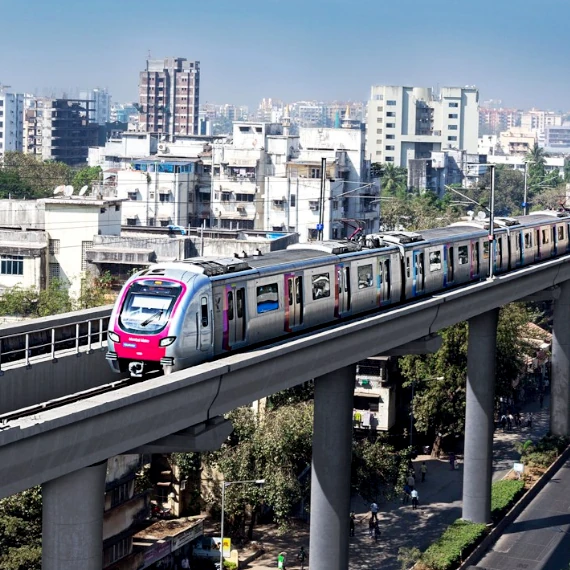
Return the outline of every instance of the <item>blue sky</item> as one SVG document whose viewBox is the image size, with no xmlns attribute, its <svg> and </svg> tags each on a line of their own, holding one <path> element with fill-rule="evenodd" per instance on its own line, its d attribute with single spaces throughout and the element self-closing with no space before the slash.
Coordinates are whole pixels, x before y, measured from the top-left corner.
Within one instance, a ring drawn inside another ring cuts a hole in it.
<svg viewBox="0 0 570 570">
<path fill-rule="evenodd" d="M 255 105 L 263 96 L 282 99 L 367 100 L 371 84 L 440 85 L 477 85 L 481 99 L 502 99 L 505 106 L 530 107 L 570 110 L 570 43 L 567 27 L 570 11 L 569 0 L 351 0 L 263 0 L 99 0 L 88 2 L 65 0 L 27 0 L 21 4 L 4 0 L 0 28 L 0 81 L 18 90 L 43 94 L 45 89 L 65 88 L 71 90 L 99 86 L 108 88 L 116 101 L 136 100 L 139 71 L 143 69 L 149 49 L 153 57 L 179 56 L 201 61 L 201 101 Z"/>
</svg>

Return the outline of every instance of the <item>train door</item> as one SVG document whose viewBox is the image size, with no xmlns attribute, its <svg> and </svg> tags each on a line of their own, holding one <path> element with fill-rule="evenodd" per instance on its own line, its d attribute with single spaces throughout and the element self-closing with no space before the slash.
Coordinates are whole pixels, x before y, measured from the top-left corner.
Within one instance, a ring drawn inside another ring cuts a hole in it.
<svg viewBox="0 0 570 570">
<path fill-rule="evenodd" d="M 198 340 L 200 351 L 205 351 L 209 350 L 212 344 L 212 327 L 213 325 L 211 311 L 211 302 L 207 296 L 205 295 L 200 297 L 200 306 L 199 313 L 196 314 L 196 328 L 199 341 Z"/>
<path fill-rule="evenodd" d="M 503 271 L 503 261 L 504 263 L 503 250 L 504 247 L 503 242 L 503 236 L 501 235 L 502 236 L 498 236 L 497 240 L 497 253 L 496 251 L 498 258 L 498 269 L 499 271 Z"/>
<path fill-rule="evenodd" d="M 455 250 L 454 246 L 449 246 L 443 250 L 447 252 L 447 275 L 446 279 L 448 284 L 453 283 L 455 276 L 455 257 L 454 259 Z"/>
<path fill-rule="evenodd" d="M 391 292 L 391 282 L 390 259 L 378 259 L 377 281 L 378 303 L 381 306 L 390 302 Z"/>
<path fill-rule="evenodd" d="M 414 295 L 419 295 L 424 293 L 425 289 L 425 274 L 424 251 L 413 251 L 413 279 Z"/>
<path fill-rule="evenodd" d="M 245 288 L 242 286 L 226 286 L 227 307 L 228 333 L 229 346 L 232 347 L 236 344 L 238 344 L 245 340 L 246 323 L 245 312 Z"/>
<path fill-rule="evenodd" d="M 541 250 L 542 250 L 541 246 L 541 242 L 540 229 L 536 229 L 536 258 L 539 259 L 541 258 Z"/>
<path fill-rule="evenodd" d="M 303 323 L 303 277 L 292 274 L 288 274 L 285 278 L 285 294 L 286 298 L 285 325 L 285 330 L 289 332 Z"/>
<path fill-rule="evenodd" d="M 350 310 L 351 305 L 350 288 L 350 267 L 343 265 L 336 265 L 336 291 L 338 298 L 338 307 L 337 316 L 341 316 Z"/>
</svg>

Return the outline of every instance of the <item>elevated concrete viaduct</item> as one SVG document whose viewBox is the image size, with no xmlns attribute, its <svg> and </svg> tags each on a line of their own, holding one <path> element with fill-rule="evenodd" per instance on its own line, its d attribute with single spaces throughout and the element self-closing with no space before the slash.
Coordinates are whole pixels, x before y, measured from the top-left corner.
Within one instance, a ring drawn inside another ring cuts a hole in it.
<svg viewBox="0 0 570 570">
<path fill-rule="evenodd" d="M 549 288 L 555 300 L 555 339 L 553 346 L 553 398 L 559 400 L 552 413 L 552 425 L 557 433 L 568 434 L 570 357 L 569 296 L 570 263 L 567 256 L 393 309 L 247 353 L 232 356 L 27 417 L 10 421 L 0 432 L 0 497 L 42 483 L 48 496 L 68 488 L 77 501 L 75 508 L 89 511 L 92 516 L 81 516 L 72 543 L 92 545 L 100 534 L 99 502 L 92 497 L 100 491 L 93 481 L 102 470 L 92 467 L 115 455 L 142 448 L 165 450 L 217 445 L 229 428 L 218 418 L 236 407 L 313 378 L 316 382 L 312 505 L 313 520 L 327 516 L 326 526 L 311 525 L 311 566 L 314 570 L 347 568 L 349 488 L 346 472 L 350 463 L 350 416 L 352 409 L 352 365 L 364 358 L 392 350 L 458 322 L 469 319 L 468 384 L 465 463 L 472 476 L 464 476 L 464 517 L 485 523 L 490 520 L 490 455 L 489 436 L 492 431 L 493 378 L 497 307 Z M 51 556 L 43 562 L 45 570 L 76 568 L 80 553 L 63 552 L 58 545 L 65 539 L 60 532 L 44 533 L 44 544 Z M 52 508 L 44 518 L 44 525 L 62 528 L 60 515 Z M 82 561 L 81 568 L 99 570 L 97 555 L 90 546 L 90 558 Z M 331 404 L 339 421 L 332 426 L 325 410 Z M 85 478 L 72 474 L 87 469 Z M 331 555 L 330 545 L 337 545 Z M 336 445 L 330 445 L 331 434 Z"/>
</svg>

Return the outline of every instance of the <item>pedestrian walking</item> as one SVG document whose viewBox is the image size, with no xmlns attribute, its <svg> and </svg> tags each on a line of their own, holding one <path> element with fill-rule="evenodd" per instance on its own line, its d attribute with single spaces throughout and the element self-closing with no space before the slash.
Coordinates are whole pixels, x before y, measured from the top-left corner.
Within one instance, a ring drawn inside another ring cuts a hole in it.
<svg viewBox="0 0 570 570">
<path fill-rule="evenodd" d="M 281 552 L 278 556 L 277 561 L 277 566 L 278 570 L 285 570 L 286 568 L 285 563 L 286 565 L 286 554 L 285 552 Z"/>
<path fill-rule="evenodd" d="M 414 476 L 410 474 L 407 478 L 407 485 L 409 486 L 410 490 L 413 490 L 415 486 L 415 478 Z"/>
<path fill-rule="evenodd" d="M 507 425 L 507 418 L 505 414 L 502 414 L 500 421 L 501 425 L 501 426 L 503 430 L 504 431 Z"/>
<path fill-rule="evenodd" d="M 514 422 L 514 418 L 512 414 L 512 413 L 508 412 L 510 413 L 507 416 L 507 424 L 509 432 L 511 429 L 512 431 L 512 429 Z"/>
<path fill-rule="evenodd" d="M 370 505 L 371 519 L 373 520 L 377 520 L 377 516 L 379 508 L 377 504 L 374 502 Z"/>
<path fill-rule="evenodd" d="M 527 425 L 530 428 L 532 428 L 533 418 L 533 413 L 531 412 L 528 414 Z"/>
<path fill-rule="evenodd" d="M 354 512 L 350 512 L 350 536 L 353 537 L 355 536 L 355 514 Z"/>
<path fill-rule="evenodd" d="M 412 505 L 413 510 L 416 510 L 418 505 L 419 496 L 417 490 L 414 489 L 411 493 Z"/>
<path fill-rule="evenodd" d="M 455 455 L 452 451 L 450 454 L 449 452 L 449 461 L 451 470 L 454 470 L 455 468 Z"/>
<path fill-rule="evenodd" d="M 297 557 L 301 564 L 301 570 L 304 570 L 304 565 L 306 557 L 306 553 L 304 547 L 305 546 L 301 546 L 298 554 Z"/>
<path fill-rule="evenodd" d="M 369 536 L 373 538 L 375 525 L 375 520 L 371 517 L 369 520 Z"/>
<path fill-rule="evenodd" d="M 376 522 L 374 528 L 374 536 L 375 542 L 378 542 L 378 540 L 380 537 L 381 533 L 378 522 Z"/>
<path fill-rule="evenodd" d="M 421 477 L 421 481 L 422 483 L 426 481 L 425 480 L 427 472 L 427 466 L 425 462 L 425 460 L 420 467 Z"/>
</svg>

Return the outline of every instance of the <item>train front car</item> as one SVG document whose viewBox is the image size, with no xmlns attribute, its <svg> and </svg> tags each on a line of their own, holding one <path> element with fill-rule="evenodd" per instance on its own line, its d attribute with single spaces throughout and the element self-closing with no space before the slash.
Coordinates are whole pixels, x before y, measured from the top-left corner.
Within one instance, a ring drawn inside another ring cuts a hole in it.
<svg viewBox="0 0 570 570">
<path fill-rule="evenodd" d="M 211 340 L 203 342 L 209 328 L 211 300 L 211 289 L 209 280 L 202 275 L 178 269 L 174 271 L 163 270 L 162 275 L 156 275 L 157 271 L 144 272 L 130 279 L 123 288 L 114 308 L 109 322 L 107 359 L 113 370 L 122 373 L 128 371 L 131 377 L 141 378 L 148 373 L 162 370 L 166 373 L 182 368 L 205 359 Z"/>
</svg>

